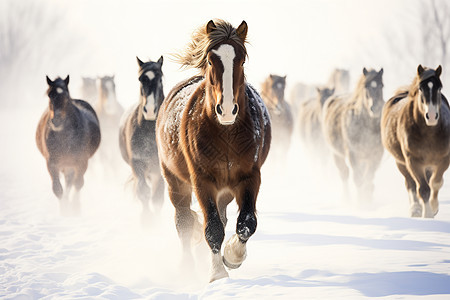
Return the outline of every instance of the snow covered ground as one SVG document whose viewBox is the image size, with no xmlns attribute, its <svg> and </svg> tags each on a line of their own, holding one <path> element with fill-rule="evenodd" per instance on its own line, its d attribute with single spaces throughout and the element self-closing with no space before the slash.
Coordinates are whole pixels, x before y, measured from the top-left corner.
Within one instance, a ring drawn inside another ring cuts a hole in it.
<svg viewBox="0 0 450 300">
<path fill-rule="evenodd" d="M 140 206 L 127 185 L 129 171 L 125 168 L 112 179 L 105 179 L 99 166 L 91 163 L 82 192 L 82 213 L 80 217 L 60 217 L 57 201 L 53 194 L 44 159 L 39 154 L 34 142 L 34 130 L 41 112 L 33 111 L 7 110 L 0 113 L 1 158 L 0 183 L 0 299 L 140 299 L 300 299 L 356 299 L 378 297 L 386 299 L 448 299 L 450 295 L 450 180 L 446 181 L 440 196 L 440 212 L 434 220 L 414 219 L 408 217 L 407 195 L 403 186 L 403 181 L 390 158 L 386 156 L 377 174 L 375 198 L 372 204 L 359 205 L 350 201 L 341 202 L 339 182 L 332 172 L 324 177 L 321 187 L 317 189 L 315 176 L 305 175 L 306 171 L 314 173 L 315 168 L 304 161 L 295 144 L 289 155 L 291 165 L 280 175 L 271 170 L 263 168 L 264 178 L 258 202 L 258 229 L 248 244 L 248 257 L 240 269 L 229 271 L 231 277 L 208 284 L 209 252 L 205 242 L 199 242 L 196 251 L 197 266 L 192 270 L 183 270 L 180 266 L 181 258 L 180 247 L 173 220 L 173 208 L 167 198 L 160 218 L 151 229 L 142 229 L 140 221 Z M 231 236 L 235 226 L 236 206 L 230 204 L 227 237 Z"/>
<path fill-rule="evenodd" d="M 237 26 L 244 18 L 249 24 L 249 60 L 246 64 L 246 76 L 256 88 L 269 73 L 287 74 L 289 82 L 322 83 L 334 67 L 349 68 L 353 82 L 357 79 L 363 67 L 385 68 L 385 100 L 399 86 L 410 82 L 420 61 L 408 43 L 408 52 L 393 53 L 388 33 L 403 35 L 403 28 L 410 28 L 410 37 L 415 37 L 419 18 L 416 12 L 418 2 L 406 0 L 359 1 L 355 0 L 285 1 L 254 0 L 206 1 L 113 1 L 99 0 L 65 1 L 45 0 L 0 1 L 0 37 L 13 39 L 18 46 L 0 64 L 0 299 L 357 299 L 378 297 L 385 299 L 450 299 L 450 176 L 448 172 L 440 196 L 440 211 L 434 220 L 413 219 L 408 216 L 408 202 L 403 180 L 390 157 L 386 154 L 377 174 L 374 202 L 364 203 L 341 199 L 341 188 L 332 165 L 325 173 L 294 144 L 287 155 L 289 163 L 284 169 L 263 167 L 263 180 L 258 202 L 258 229 L 248 243 L 248 258 L 239 269 L 229 271 L 230 277 L 209 284 L 209 249 L 203 240 L 196 247 L 196 267 L 191 270 L 181 269 L 181 248 L 174 225 L 174 209 L 166 197 L 161 217 L 148 230 L 141 227 L 140 207 L 128 182 L 130 171 L 125 164 L 114 176 L 104 176 L 101 167 L 94 162 L 90 164 L 81 196 L 82 210 L 80 217 L 61 217 L 43 158 L 35 145 L 35 128 L 47 101 L 45 97 L 45 76 L 71 76 L 70 91 L 77 98 L 80 76 L 116 75 L 118 98 L 125 108 L 137 101 L 138 89 L 136 57 L 156 59 L 164 54 L 165 89 L 167 93 L 174 84 L 189 76 L 168 60 L 167 54 L 182 49 L 195 27 L 213 18 L 224 18 Z M 236 205 L 231 204 L 228 209 L 227 239 L 235 229 Z M 449 83 L 444 79 L 444 89 Z"/>
</svg>

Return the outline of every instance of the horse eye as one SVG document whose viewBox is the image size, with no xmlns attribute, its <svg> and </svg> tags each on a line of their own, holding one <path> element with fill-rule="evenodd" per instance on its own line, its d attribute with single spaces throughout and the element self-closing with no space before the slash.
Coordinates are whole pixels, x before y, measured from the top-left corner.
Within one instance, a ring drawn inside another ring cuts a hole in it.
<svg viewBox="0 0 450 300">
<path fill-rule="evenodd" d="M 207 61 L 210 66 L 212 65 L 210 60 Z"/>
</svg>

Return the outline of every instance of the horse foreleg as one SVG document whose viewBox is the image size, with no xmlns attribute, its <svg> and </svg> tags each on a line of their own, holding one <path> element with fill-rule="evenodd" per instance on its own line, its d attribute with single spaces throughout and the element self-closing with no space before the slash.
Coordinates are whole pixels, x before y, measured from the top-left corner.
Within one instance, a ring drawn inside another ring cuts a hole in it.
<svg viewBox="0 0 450 300">
<path fill-rule="evenodd" d="M 343 186 L 343 199 L 346 201 L 350 200 L 349 199 L 348 179 L 349 177 L 349 169 L 345 161 L 344 157 L 341 156 L 337 154 L 334 154 L 333 157 L 341 178 Z"/>
<path fill-rule="evenodd" d="M 148 214 L 149 212 L 150 187 L 147 185 L 146 178 L 146 164 L 142 160 L 132 159 L 131 165 L 132 169 L 134 175 L 137 180 L 136 193 L 142 205 L 144 214 Z"/>
<path fill-rule="evenodd" d="M 411 176 L 408 170 L 404 164 L 397 162 L 397 166 L 399 170 L 405 178 L 405 184 L 408 192 L 410 203 L 410 209 L 411 217 L 421 217 L 422 215 L 422 206 L 419 201 L 418 196 L 417 198 L 416 184 L 414 180 Z"/>
<path fill-rule="evenodd" d="M 410 158 L 407 162 L 407 168 L 410 173 L 416 184 L 416 193 L 420 196 L 422 208 L 422 217 L 426 218 L 430 218 L 434 217 L 429 201 L 430 199 L 431 190 L 427 179 L 425 170 L 420 161 L 415 160 Z"/>
<path fill-rule="evenodd" d="M 56 165 L 50 162 L 48 162 L 47 165 L 48 170 L 51 177 L 52 183 L 52 188 L 53 192 L 58 199 L 61 200 L 63 195 L 63 190 L 62 186 L 60 182 L 59 174 L 59 170 Z"/>
<path fill-rule="evenodd" d="M 430 200 L 431 212 L 434 216 L 438 213 L 439 209 L 438 197 L 438 193 L 443 184 L 443 175 L 449 164 L 447 159 L 447 162 L 440 165 L 439 165 L 430 178 L 431 193 Z"/>
<path fill-rule="evenodd" d="M 205 223 L 204 232 L 206 241 L 211 249 L 212 261 L 210 278 L 210 282 L 229 276 L 224 267 L 222 260 L 221 251 L 222 244 L 225 236 L 225 231 L 219 212 L 213 189 L 212 184 L 203 180 L 198 180 L 200 178 L 195 178 L 199 181 L 194 184 L 197 198 L 200 204 L 204 215 Z"/>
<path fill-rule="evenodd" d="M 153 208 L 156 213 L 159 213 L 162 207 L 164 200 L 164 181 L 160 173 L 156 174 L 151 174 L 150 179 L 150 180 L 152 184 L 152 200 Z"/>
<path fill-rule="evenodd" d="M 246 248 L 246 244 L 249 238 L 255 233 L 257 225 L 256 210 L 256 200 L 260 184 L 259 171 L 257 174 L 242 183 L 236 198 L 240 210 L 236 227 L 236 234 L 231 237 L 227 242 L 224 248 L 224 255 L 223 260 L 226 266 L 232 269 L 238 268 L 246 258 L 247 254 Z"/>
</svg>

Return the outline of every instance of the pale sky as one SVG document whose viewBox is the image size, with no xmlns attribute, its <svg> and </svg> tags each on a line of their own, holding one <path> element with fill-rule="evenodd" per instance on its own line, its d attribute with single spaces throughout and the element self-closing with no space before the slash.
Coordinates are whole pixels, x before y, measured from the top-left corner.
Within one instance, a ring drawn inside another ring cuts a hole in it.
<svg viewBox="0 0 450 300">
<path fill-rule="evenodd" d="M 72 66 L 71 70 L 54 70 L 81 76 L 115 74 L 119 101 L 127 105 L 137 100 L 138 89 L 136 55 L 143 60 L 156 60 L 164 54 L 165 89 L 167 93 L 173 85 L 194 73 L 179 71 L 178 66 L 170 61 L 168 54 L 182 49 L 190 39 L 191 33 L 199 26 L 214 18 L 223 18 L 237 27 L 243 19 L 248 23 L 249 59 L 245 66 L 248 82 L 258 87 L 269 74 L 287 75 L 288 87 L 298 81 L 319 84 L 325 83 L 334 67 L 350 69 L 352 84 L 360 75 L 363 68 L 385 68 L 385 85 L 388 90 L 395 90 L 398 84 L 409 84 L 418 65 L 404 66 L 410 72 L 401 79 L 389 65 L 393 58 L 387 57 L 386 33 L 403 24 L 414 23 L 409 6 L 418 2 L 407 0 L 371 0 L 367 1 L 353 0 L 277 1 L 258 0 L 204 1 L 116 1 L 98 0 L 62 1 L 50 0 L 51 4 L 67 11 L 65 18 L 73 30 L 89 41 L 92 62 L 83 66 Z M 373 55 L 379 47 L 380 55 Z"/>
</svg>

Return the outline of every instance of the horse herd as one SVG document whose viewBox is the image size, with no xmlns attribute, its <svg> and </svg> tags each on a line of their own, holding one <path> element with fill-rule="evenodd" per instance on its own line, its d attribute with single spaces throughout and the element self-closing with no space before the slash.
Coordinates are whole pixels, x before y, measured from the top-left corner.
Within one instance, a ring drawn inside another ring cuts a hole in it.
<svg viewBox="0 0 450 300">
<path fill-rule="evenodd" d="M 342 95 L 348 85 L 348 72 L 340 70 L 330 77 L 331 86 L 317 89 L 317 97 L 297 103 L 298 110 L 286 102 L 284 95 L 286 77 L 270 75 L 263 84 L 261 94 L 245 80 L 244 65 L 247 57 L 246 42 L 248 28 L 245 20 L 236 28 L 224 20 L 212 20 L 194 32 L 191 43 L 174 58 L 184 67 L 198 69 L 200 74 L 177 84 L 165 98 L 162 83 L 163 56 L 156 62 L 144 62 L 137 58 L 139 68 L 140 100 L 125 113 L 115 97 L 114 77 L 105 77 L 100 80 L 98 98 L 94 108 L 86 101 L 72 99 L 68 90 L 69 78 L 51 80 L 47 76 L 49 104 L 39 122 L 36 134 L 37 146 L 46 160 L 54 194 L 59 198 L 62 212 L 67 209 L 79 209 L 79 192 L 83 185 L 88 162 L 97 150 L 104 164 L 110 164 L 112 151 L 120 151 L 123 159 L 130 167 L 136 183 L 134 191 L 142 203 L 144 215 L 158 214 L 164 199 L 164 178 L 167 185 L 169 197 L 175 209 L 175 225 L 183 247 L 184 260 L 193 261 L 191 242 L 197 228 L 201 228 L 197 215 L 191 208 L 193 191 L 204 215 L 204 235 L 212 254 L 211 281 L 229 276 L 224 266 L 231 269 L 240 267 L 246 256 L 246 244 L 257 228 L 256 202 L 261 182 L 261 168 L 270 152 L 270 161 L 282 163 L 293 132 L 298 132 L 308 153 L 332 156 L 346 187 L 351 169 L 359 198 L 370 198 L 373 190 L 373 179 L 385 148 L 393 155 L 400 171 L 405 177 L 411 204 L 411 215 L 415 217 L 433 217 L 438 211 L 438 192 L 443 183 L 442 177 L 450 162 L 450 112 L 448 102 L 441 93 L 441 66 L 434 70 L 419 65 L 415 79 L 409 87 L 400 89 L 386 104 L 383 99 L 383 70 L 364 70 L 353 93 Z M 235 233 L 222 248 L 227 220 L 226 207 L 235 198 L 239 209 Z M 96 90 L 89 79 L 82 79 L 86 86 L 84 96 L 87 100 Z M 61 185 L 59 175 L 65 176 L 65 190 Z"/>
</svg>

